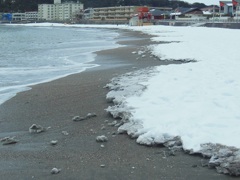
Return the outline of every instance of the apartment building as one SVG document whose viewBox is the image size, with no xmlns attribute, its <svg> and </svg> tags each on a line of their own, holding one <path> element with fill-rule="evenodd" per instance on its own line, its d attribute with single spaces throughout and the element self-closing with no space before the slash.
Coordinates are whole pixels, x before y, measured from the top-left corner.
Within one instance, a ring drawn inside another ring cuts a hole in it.
<svg viewBox="0 0 240 180">
<path fill-rule="evenodd" d="M 1 16 L 3 20 L 12 21 L 30 21 L 37 20 L 38 18 L 38 12 L 36 11 L 31 11 L 33 12 L 17 13 L 5 13 Z"/>
<path fill-rule="evenodd" d="M 54 20 L 58 21 L 71 20 L 74 18 L 75 14 L 81 11 L 83 11 L 83 4 L 78 2 L 76 3 L 71 2 L 61 3 L 61 0 L 54 0 L 54 4 L 39 4 L 38 7 L 38 19 L 41 20 L 50 20 L 50 21 Z"/>
<path fill-rule="evenodd" d="M 25 19 L 28 20 L 38 20 L 38 12 L 36 11 L 31 11 L 29 12 L 25 12 Z"/>
<path fill-rule="evenodd" d="M 22 21 L 26 19 L 26 18 L 25 15 L 26 17 L 25 13 L 12 13 L 12 21 Z"/>
<path fill-rule="evenodd" d="M 116 7 L 109 7 L 93 8 L 93 14 L 91 19 L 94 20 L 128 20 L 133 16 L 138 13 L 138 10 L 139 6 L 118 6 Z"/>
</svg>

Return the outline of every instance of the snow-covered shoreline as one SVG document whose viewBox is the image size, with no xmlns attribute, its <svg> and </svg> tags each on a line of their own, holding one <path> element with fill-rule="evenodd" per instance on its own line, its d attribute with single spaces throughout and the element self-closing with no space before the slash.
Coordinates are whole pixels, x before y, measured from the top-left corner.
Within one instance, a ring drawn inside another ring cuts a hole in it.
<svg viewBox="0 0 240 180">
<path fill-rule="evenodd" d="M 115 100 L 118 106 L 113 108 L 108 108 L 108 112 L 114 112 L 117 118 L 120 115 L 123 119 L 118 125 L 123 125 L 118 128 L 121 133 L 126 132 L 133 137 L 137 137 L 137 142 L 141 144 L 151 145 L 157 143 L 161 143 L 174 150 L 181 148 L 190 153 L 201 153 L 210 159 L 208 166 L 217 168 L 218 172 L 234 175 L 240 175 L 240 142 L 238 139 L 240 136 L 239 126 L 240 122 L 240 114 L 239 110 L 240 104 L 240 82 L 239 75 L 240 63 L 237 51 L 237 48 L 240 41 L 239 30 L 196 27 L 180 27 L 158 26 L 136 27 L 109 25 L 73 25 L 53 24 L 53 26 L 112 28 L 124 29 L 143 32 L 155 36 L 152 40 L 159 43 L 155 43 L 148 47 L 152 54 L 162 60 L 167 60 L 171 61 L 182 60 L 195 61 L 195 63 L 189 63 L 177 65 L 160 66 L 152 69 L 148 69 L 130 73 L 114 79 L 108 86 L 113 90 L 107 97 L 110 100 Z M 52 24 L 36 24 L 28 26 L 52 26 Z"/>
<path fill-rule="evenodd" d="M 237 147 L 227 146 L 216 143 L 206 143 L 200 144 L 199 150 L 195 150 L 184 147 L 183 141 L 180 135 L 169 133 L 173 127 L 174 130 L 175 126 L 171 121 L 169 128 L 164 133 L 159 129 L 145 128 L 142 121 L 134 118 L 135 107 L 127 105 L 127 99 L 134 96 L 137 98 L 143 94 L 147 87 L 146 79 L 154 76 L 157 72 L 157 68 L 146 68 L 119 76 L 112 79 L 112 80 L 106 87 L 110 89 L 110 91 L 107 95 L 107 100 L 112 101 L 115 105 L 110 106 L 106 109 L 115 119 L 121 119 L 116 122 L 116 126 L 119 126 L 118 133 L 122 134 L 125 133 L 132 137 L 132 138 L 136 138 L 137 143 L 149 146 L 156 145 L 163 145 L 169 148 L 170 152 L 174 154 L 176 151 L 183 150 L 190 154 L 201 154 L 205 158 L 209 159 L 207 166 L 210 168 L 216 168 L 217 172 L 231 175 L 236 176 L 240 176 L 240 151 Z M 147 109 L 149 107 L 144 107 Z"/>
<path fill-rule="evenodd" d="M 107 99 L 113 99 L 116 105 L 107 109 L 113 116 L 123 118 L 122 123 L 125 123 L 118 128 L 120 133 L 125 132 L 133 137 L 137 138 L 138 143 L 147 145 L 160 144 L 164 144 L 170 148 L 179 146 L 178 138 L 180 136 L 182 148 L 186 151 L 192 154 L 201 154 L 206 157 L 210 158 L 208 166 L 217 168 L 217 172 L 240 176 L 240 146 L 238 138 L 240 135 L 239 127 L 240 123 L 240 114 L 239 110 L 240 104 L 240 86 L 239 73 L 240 63 L 238 55 L 236 52 L 238 41 L 240 43 L 239 30 L 209 28 L 181 27 L 151 26 L 153 27 L 131 27 L 130 29 L 139 31 L 156 36 L 151 40 L 161 43 L 148 46 L 153 55 L 158 57 L 162 60 L 193 60 L 197 62 L 178 65 L 160 66 L 154 69 L 129 73 L 118 78 L 114 78 L 109 86 L 112 91 L 107 95 Z M 139 87 L 138 91 L 135 87 Z"/>
</svg>

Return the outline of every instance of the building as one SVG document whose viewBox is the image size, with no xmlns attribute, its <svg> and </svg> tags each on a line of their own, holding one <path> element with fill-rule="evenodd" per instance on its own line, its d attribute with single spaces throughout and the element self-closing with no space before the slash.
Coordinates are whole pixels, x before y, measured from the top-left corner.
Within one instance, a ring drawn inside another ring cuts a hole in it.
<svg viewBox="0 0 240 180">
<path fill-rule="evenodd" d="M 6 21 L 12 21 L 12 14 L 10 13 L 3 13 L 2 16 L 1 20 Z"/>
<path fill-rule="evenodd" d="M 188 20 L 199 19 L 201 17 L 203 17 L 203 11 L 201 9 L 197 8 L 187 8 L 179 7 L 175 9 L 174 12 L 170 13 L 171 20 L 172 19 L 184 20 Z"/>
<path fill-rule="evenodd" d="M 127 21 L 136 14 L 138 13 L 137 8 L 138 10 L 139 6 L 119 6 L 115 7 L 109 7 L 93 8 L 93 12 L 92 10 L 93 15 L 90 15 L 91 19 L 91 20 L 95 20 L 118 21 L 126 20 Z"/>
<path fill-rule="evenodd" d="M 170 14 L 172 10 L 172 8 L 153 8 L 150 10 L 151 16 L 152 14 L 152 19 L 155 20 L 169 19 Z"/>
<path fill-rule="evenodd" d="M 36 11 L 32 12 L 18 13 L 6 13 L 2 14 L 2 20 L 5 21 L 36 21 L 38 18 L 38 12 Z"/>
<path fill-rule="evenodd" d="M 30 21 L 34 21 L 38 20 L 38 12 L 36 11 L 33 11 L 29 12 L 25 12 L 25 19 Z"/>
<path fill-rule="evenodd" d="M 240 15 L 240 0 L 232 0 L 233 8 L 233 15 L 237 17 L 237 19 Z"/>
<path fill-rule="evenodd" d="M 22 21 L 26 19 L 25 17 L 25 13 L 12 13 L 12 21 Z"/>
<path fill-rule="evenodd" d="M 240 16 L 240 0 L 234 0 L 230 1 L 219 1 L 220 5 L 219 11 L 220 13 L 220 15 L 225 16 L 233 16 L 231 17 L 235 16 L 238 17 L 236 16 Z"/>
<path fill-rule="evenodd" d="M 219 15 L 219 6 L 211 5 L 213 6 L 208 6 L 200 9 L 203 11 L 203 14 L 208 16 Z"/>
<path fill-rule="evenodd" d="M 233 5 L 232 1 L 220 1 L 219 4 L 220 2 L 220 7 L 219 11 L 220 15 L 234 16 L 233 15 Z"/>
<path fill-rule="evenodd" d="M 147 14 L 148 13 L 150 8 L 145 6 L 117 6 L 115 7 L 107 7 L 95 8 L 91 8 L 84 10 L 83 19 L 93 20 L 98 21 L 98 20 L 111 21 L 127 21 L 133 17 L 133 20 L 135 16 L 139 16 L 139 9 L 144 9 L 144 8 L 148 10 Z M 163 11 L 166 11 L 172 8 L 159 8 Z M 142 15 L 144 15 L 143 13 Z"/>
<path fill-rule="evenodd" d="M 38 7 L 38 19 L 40 20 L 59 21 L 73 20 L 78 12 L 83 10 L 83 4 L 78 2 L 76 3 L 71 2 L 61 3 L 61 0 L 54 0 L 54 4 L 39 4 Z"/>
</svg>

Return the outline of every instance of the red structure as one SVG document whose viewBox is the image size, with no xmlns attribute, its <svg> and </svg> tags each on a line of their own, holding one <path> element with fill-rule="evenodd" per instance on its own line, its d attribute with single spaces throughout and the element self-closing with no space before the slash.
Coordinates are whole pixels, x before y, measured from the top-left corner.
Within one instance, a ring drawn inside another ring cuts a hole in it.
<svg viewBox="0 0 240 180">
<path fill-rule="evenodd" d="M 151 15 L 149 11 L 149 8 L 147 7 L 140 7 L 136 10 L 138 11 L 138 15 L 139 19 L 145 19 L 150 20 L 151 19 Z"/>
<path fill-rule="evenodd" d="M 233 7 L 234 6 L 238 6 L 238 2 L 236 0 L 232 0 Z"/>
</svg>

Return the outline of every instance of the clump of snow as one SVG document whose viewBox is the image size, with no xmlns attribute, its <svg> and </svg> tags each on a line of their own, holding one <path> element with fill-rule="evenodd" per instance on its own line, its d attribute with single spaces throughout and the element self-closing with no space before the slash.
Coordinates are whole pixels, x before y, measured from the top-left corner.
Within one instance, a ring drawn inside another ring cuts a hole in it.
<svg viewBox="0 0 240 180">
<path fill-rule="evenodd" d="M 240 176 L 240 150 L 233 147 L 227 147 L 222 145 L 216 144 L 206 144 L 204 148 L 208 147 L 207 149 L 208 151 L 211 155 L 210 162 L 209 160 L 208 166 L 212 168 L 215 167 L 219 173 L 228 174 L 235 176 Z M 202 149 L 203 153 L 205 153 Z"/>
<path fill-rule="evenodd" d="M 75 116 L 71 119 L 74 121 L 80 121 L 85 120 L 85 117 Z"/>
<path fill-rule="evenodd" d="M 1 141 L 2 145 L 6 145 L 15 144 L 19 141 L 14 138 L 16 137 L 5 137 L 1 139 L 0 138 L 0 143 Z"/>
<path fill-rule="evenodd" d="M 55 168 L 54 167 L 51 171 L 51 174 L 56 174 L 60 173 L 61 169 Z"/>
<path fill-rule="evenodd" d="M 128 97 L 135 95 L 140 95 L 142 91 L 144 91 L 146 87 L 147 84 L 141 83 L 139 82 L 147 81 L 147 79 L 155 73 L 155 72 L 154 68 L 148 68 L 144 69 L 127 73 L 118 77 L 113 78 L 110 83 L 108 83 L 105 87 L 109 89 L 110 91 L 107 95 L 106 99 L 108 100 L 106 101 L 112 102 L 116 105 L 114 106 L 109 106 L 106 110 L 112 114 L 114 118 L 120 117 L 121 118 L 128 119 L 129 117 L 129 112 L 128 108 L 126 108 L 124 104 L 124 100 Z"/>
<path fill-rule="evenodd" d="M 68 136 L 70 134 L 66 131 L 62 131 L 62 134 L 66 136 Z"/>
<path fill-rule="evenodd" d="M 33 125 L 29 127 L 29 132 L 32 133 L 40 133 L 45 131 L 46 129 L 41 126 L 42 125 L 33 124 Z"/>
<path fill-rule="evenodd" d="M 76 122 L 78 121 L 81 121 L 92 118 L 92 117 L 96 117 L 97 116 L 96 113 L 89 113 L 85 116 L 83 116 L 85 117 L 75 116 L 71 119 Z"/>
<path fill-rule="evenodd" d="M 49 143 L 54 146 L 55 145 L 57 145 L 58 141 L 57 140 L 53 140 Z"/>
<path fill-rule="evenodd" d="M 108 138 L 104 135 L 100 135 L 102 136 L 97 136 L 96 139 L 97 142 L 107 142 L 108 140 Z"/>
</svg>

